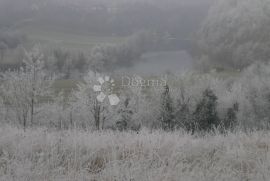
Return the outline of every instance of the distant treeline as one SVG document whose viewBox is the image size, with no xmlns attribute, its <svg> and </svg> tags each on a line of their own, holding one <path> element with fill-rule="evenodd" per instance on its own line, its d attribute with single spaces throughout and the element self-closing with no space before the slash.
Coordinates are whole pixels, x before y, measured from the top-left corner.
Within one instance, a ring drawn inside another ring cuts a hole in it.
<svg viewBox="0 0 270 181">
<path fill-rule="evenodd" d="M 133 66 L 137 62 L 141 61 L 141 56 L 145 53 L 153 51 L 176 50 L 185 49 L 191 49 L 191 44 L 189 40 L 185 40 L 181 41 L 176 39 L 172 39 L 163 34 L 150 31 L 140 31 L 128 37 L 121 43 L 111 45 L 107 44 L 95 46 L 93 49 L 88 52 L 78 51 L 72 51 L 61 47 L 49 49 L 47 48 L 44 54 L 44 58 L 46 69 L 51 72 L 62 73 L 67 78 L 76 78 L 89 69 L 100 72 L 111 72 L 119 68 Z M 22 64 L 22 60 L 25 58 L 23 54 L 25 50 L 23 47 L 18 49 L 10 48 L 6 45 L 2 50 L 0 45 L 1 58 L 0 65 L 0 71 L 15 70 L 19 68 Z M 23 52 L 16 55 L 15 59 L 20 61 L 13 61 L 6 55 L 8 51 L 12 52 L 21 51 Z M 16 47 L 22 44 L 22 41 L 18 41 Z M 9 38 L 12 40 L 18 38 L 17 36 Z M 1 43 L 5 45 L 5 40 Z M 9 40 L 8 36 L 4 38 Z"/>
</svg>

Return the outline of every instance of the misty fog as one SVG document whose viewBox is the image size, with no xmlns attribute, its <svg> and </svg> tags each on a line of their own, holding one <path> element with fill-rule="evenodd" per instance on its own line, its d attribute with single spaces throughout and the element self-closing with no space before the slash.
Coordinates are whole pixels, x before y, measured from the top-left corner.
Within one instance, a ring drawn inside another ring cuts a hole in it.
<svg viewBox="0 0 270 181">
<path fill-rule="evenodd" d="M 128 50 L 114 50 L 117 51 L 134 51 L 127 48 L 140 49 L 135 52 L 120 56 L 126 59 L 120 61 L 113 65 L 104 61 L 106 65 L 105 71 L 110 71 L 119 69 L 123 71 L 123 67 L 129 67 L 126 71 L 130 71 L 130 66 L 135 66 L 134 73 L 138 73 L 149 70 L 151 66 L 161 67 L 166 66 L 160 69 L 156 68 L 157 72 L 160 70 L 172 71 L 177 70 L 176 67 L 182 67 L 190 64 L 191 58 L 185 54 L 190 54 L 191 48 L 195 41 L 194 37 L 202 21 L 206 16 L 212 1 L 208 0 L 200 1 L 179 1 L 141 0 L 127 1 L 123 0 L 107 1 L 102 1 L 66 0 L 60 1 L 48 0 L 44 1 L 32 0 L 2 0 L 0 3 L 0 29 L 3 35 L 8 34 L 17 33 L 13 41 L 17 41 L 16 46 L 28 48 L 37 43 L 41 44 L 44 50 L 49 52 L 50 56 L 54 56 L 54 52 L 61 49 L 64 52 L 68 53 L 71 58 L 82 52 L 87 60 L 95 46 L 106 46 L 106 44 L 114 45 L 115 49 L 122 48 L 120 44 L 130 43 L 130 47 L 126 48 Z M 5 58 L 5 56 L 1 59 L 11 59 L 4 61 L 3 67 L 15 67 L 19 62 L 19 58 L 14 55 L 14 52 L 21 54 L 17 48 L 13 47 L 6 54 L 11 53 L 13 55 Z M 139 37 L 133 41 L 129 40 L 137 34 L 144 31 L 155 35 L 151 36 L 147 36 L 148 40 Z M 157 59 L 155 62 L 152 58 L 159 52 L 164 52 L 161 53 L 164 60 Z M 175 53 L 179 55 L 177 59 Z M 183 54 L 179 52 L 186 51 Z M 2 48 L 5 49 L 4 43 Z"/>
<path fill-rule="evenodd" d="M 270 0 L 0 0 L 0 180 L 7 181 L 193 181 L 267 181 L 270 176 L 270 11 Z"/>
</svg>

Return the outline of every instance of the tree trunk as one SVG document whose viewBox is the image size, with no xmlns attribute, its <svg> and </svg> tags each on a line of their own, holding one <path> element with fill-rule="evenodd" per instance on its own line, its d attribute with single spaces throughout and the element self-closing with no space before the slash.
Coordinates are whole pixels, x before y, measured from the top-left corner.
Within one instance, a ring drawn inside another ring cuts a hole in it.
<svg viewBox="0 0 270 181">
<path fill-rule="evenodd" d="M 31 102 L 31 115 L 29 116 L 31 116 L 30 120 L 31 126 L 33 126 L 33 122 L 34 110 L 34 97 L 32 97 Z"/>
<path fill-rule="evenodd" d="M 23 115 L 23 121 L 24 133 L 26 130 L 26 128 L 27 116 Z"/>
<path fill-rule="evenodd" d="M 74 128 L 73 121 L 73 115 L 71 110 L 70 113 L 70 128 L 73 129 Z"/>
<path fill-rule="evenodd" d="M 96 99 L 94 109 L 94 113 L 95 125 L 97 130 L 100 130 L 100 112 L 101 108 L 100 103 L 99 104 L 97 100 Z"/>
</svg>

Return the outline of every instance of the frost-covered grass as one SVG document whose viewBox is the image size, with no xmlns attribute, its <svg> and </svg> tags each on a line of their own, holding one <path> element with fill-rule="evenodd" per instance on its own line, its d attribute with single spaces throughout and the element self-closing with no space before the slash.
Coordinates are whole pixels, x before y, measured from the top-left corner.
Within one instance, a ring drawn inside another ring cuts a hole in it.
<svg viewBox="0 0 270 181">
<path fill-rule="evenodd" d="M 95 132 L 73 131 L 48 131 L 41 129 L 23 131 L 23 130 L 7 126 L 3 126 L 0 130 L 0 180 L 9 181 L 13 180 L 17 181 L 48 181 L 52 180 L 71 181 L 159 181 L 203 181 L 226 180 L 230 181 L 239 180 L 254 180 L 258 181 L 267 180 L 270 176 L 270 154 L 269 150 L 270 140 L 270 132 L 256 132 L 248 134 L 242 133 L 236 133 L 225 136 L 219 135 L 200 137 L 195 137 L 188 134 L 178 132 L 172 133 L 168 133 L 157 131 L 151 133 L 145 130 L 139 133 Z"/>
</svg>

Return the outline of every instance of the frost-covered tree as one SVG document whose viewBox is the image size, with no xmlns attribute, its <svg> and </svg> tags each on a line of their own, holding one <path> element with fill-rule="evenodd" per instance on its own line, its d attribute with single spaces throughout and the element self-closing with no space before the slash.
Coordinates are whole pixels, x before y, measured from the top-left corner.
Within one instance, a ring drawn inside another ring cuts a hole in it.
<svg viewBox="0 0 270 181">
<path fill-rule="evenodd" d="M 120 108 L 118 109 L 118 113 L 120 117 L 118 121 L 116 123 L 117 129 L 121 131 L 126 130 L 127 130 L 129 126 L 130 127 L 131 122 L 133 121 L 134 107 L 133 108 L 131 104 L 131 100 L 128 96 L 120 107 L 119 105 Z"/>
<path fill-rule="evenodd" d="M 129 109 L 132 109 L 133 113 L 132 117 L 132 121 L 129 126 L 131 130 L 139 130 L 142 126 L 150 128 L 160 128 L 160 122 L 158 121 L 160 110 L 160 91 L 158 91 L 154 88 L 149 87 L 148 86 L 147 91 L 142 87 L 131 87 L 131 88 L 127 90 L 129 92 L 128 97 L 130 98 L 129 105 Z M 137 77 L 137 79 L 142 79 L 139 77 Z M 122 98 L 121 98 L 121 100 L 126 100 Z"/>
<path fill-rule="evenodd" d="M 94 72 L 90 71 L 84 78 L 83 82 L 79 83 L 78 86 L 77 90 L 76 90 L 72 93 L 76 100 L 75 106 L 77 110 L 78 111 L 82 114 L 84 114 L 80 116 L 87 120 L 87 125 L 94 127 L 98 130 L 106 128 L 105 127 L 107 122 L 114 117 L 114 113 L 117 113 L 113 111 L 114 107 L 110 105 L 108 100 L 104 98 L 104 102 L 101 102 L 97 99 L 99 95 L 94 89 L 95 85 L 99 84 L 98 80 L 103 76 Z"/>
<path fill-rule="evenodd" d="M 170 94 L 170 90 L 168 85 L 166 85 L 164 89 L 164 91 L 161 96 L 161 103 L 160 114 L 160 118 L 159 118 L 161 122 L 162 128 L 165 130 L 173 130 L 175 126 L 174 114 L 173 101 Z"/>
<path fill-rule="evenodd" d="M 8 71 L 2 74 L 3 85 L 1 84 L 1 95 L 6 102 L 6 105 L 11 107 L 15 113 L 19 121 L 25 128 L 27 125 L 27 121 L 29 120 L 31 126 L 35 121 L 36 107 L 44 100 L 49 98 L 51 91 L 51 87 L 54 82 L 55 78 L 51 76 L 47 76 L 44 69 L 43 55 L 39 47 L 35 46 L 30 52 L 26 52 L 26 57 L 23 61 L 25 65 L 16 71 Z"/>
<path fill-rule="evenodd" d="M 187 130 L 187 131 L 191 131 L 192 125 L 192 117 L 190 105 L 190 99 L 185 97 L 185 93 L 183 92 L 186 91 L 182 89 L 181 92 L 181 97 L 178 99 L 176 108 L 175 117 L 176 124 L 177 128 L 183 128 Z"/>
<path fill-rule="evenodd" d="M 270 82 L 269 78 L 270 74 L 270 67 L 269 63 L 257 63 L 247 68 L 242 74 L 240 78 L 236 81 L 233 86 L 233 90 L 232 94 L 236 94 L 235 99 L 239 104 L 239 111 L 238 115 L 240 122 L 241 126 L 245 127 L 268 128 L 270 127 L 269 119 L 270 117 L 269 111 L 270 107 Z"/>
<path fill-rule="evenodd" d="M 207 66 L 211 66 L 222 67 L 226 66 L 232 68 L 241 69 L 251 64 L 256 61 L 269 62 L 270 52 L 270 0 L 261 0 L 257 1 L 253 0 L 218 0 L 213 6 L 210 11 L 199 32 L 199 41 L 198 41 L 200 60 L 202 64 L 207 62 Z"/>
</svg>

